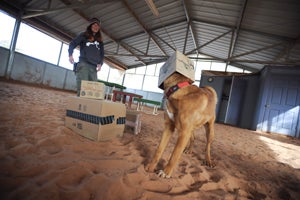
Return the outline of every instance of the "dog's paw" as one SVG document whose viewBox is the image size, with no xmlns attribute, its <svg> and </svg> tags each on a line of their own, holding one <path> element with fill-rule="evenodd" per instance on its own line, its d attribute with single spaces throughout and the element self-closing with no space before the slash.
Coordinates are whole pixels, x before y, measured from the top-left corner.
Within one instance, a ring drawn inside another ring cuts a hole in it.
<svg viewBox="0 0 300 200">
<path fill-rule="evenodd" d="M 158 175 L 159 177 L 164 178 L 171 178 L 171 176 L 166 174 L 163 170 L 159 170 Z"/>
<path fill-rule="evenodd" d="M 185 154 L 192 154 L 193 152 L 190 148 L 186 148 L 184 151 Z"/>
<path fill-rule="evenodd" d="M 151 172 L 149 168 L 149 165 L 146 165 L 145 167 L 145 171 L 150 172 Z"/>
<path fill-rule="evenodd" d="M 216 165 L 214 162 L 210 161 L 209 162 L 205 160 L 203 161 L 203 165 L 205 165 L 211 168 L 214 168 Z"/>
<path fill-rule="evenodd" d="M 145 171 L 150 172 L 154 172 L 154 167 L 153 167 L 149 164 L 145 166 Z"/>
</svg>

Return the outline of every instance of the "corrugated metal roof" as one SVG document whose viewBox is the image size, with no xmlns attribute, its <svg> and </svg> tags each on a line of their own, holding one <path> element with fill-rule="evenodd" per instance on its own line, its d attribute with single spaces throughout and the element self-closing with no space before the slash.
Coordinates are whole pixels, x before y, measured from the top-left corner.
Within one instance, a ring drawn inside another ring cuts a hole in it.
<svg viewBox="0 0 300 200">
<path fill-rule="evenodd" d="M 296 0 L 173 0 L 152 0 L 160 15 L 155 16 L 145 1 L 136 0 L 32 0 L 1 0 L 0 8 L 16 17 L 23 13 L 20 17 L 23 21 L 31 24 L 68 43 L 74 37 L 87 28 L 89 18 L 96 17 L 101 18 L 104 42 L 106 61 L 121 68 L 128 69 L 164 61 L 176 50 L 180 51 L 191 57 L 196 58 L 195 53 L 200 53 L 209 58 L 254 71 L 260 70 L 265 64 L 282 65 L 300 65 L 300 46 L 299 42 L 300 30 L 300 1 Z"/>
</svg>

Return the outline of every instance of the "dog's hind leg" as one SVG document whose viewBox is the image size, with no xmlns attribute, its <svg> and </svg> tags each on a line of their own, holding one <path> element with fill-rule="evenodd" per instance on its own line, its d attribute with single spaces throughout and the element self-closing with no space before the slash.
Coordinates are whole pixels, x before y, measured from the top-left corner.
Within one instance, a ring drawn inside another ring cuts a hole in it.
<svg viewBox="0 0 300 200">
<path fill-rule="evenodd" d="M 146 167 L 146 171 L 150 172 L 154 172 L 155 168 L 161 157 L 168 143 L 171 136 L 171 134 L 175 129 L 174 123 L 169 120 L 169 118 L 168 118 L 165 123 L 165 128 L 163 132 L 161 140 L 159 145 L 151 162 Z M 165 117 L 166 119 L 166 116 Z"/>
<path fill-rule="evenodd" d="M 206 146 L 206 154 L 205 158 L 206 162 L 205 164 L 210 167 L 214 167 L 215 165 L 213 162 L 212 164 L 210 152 L 211 144 L 214 138 L 214 119 L 209 121 L 204 125 L 206 132 L 206 137 L 207 141 Z"/>
</svg>

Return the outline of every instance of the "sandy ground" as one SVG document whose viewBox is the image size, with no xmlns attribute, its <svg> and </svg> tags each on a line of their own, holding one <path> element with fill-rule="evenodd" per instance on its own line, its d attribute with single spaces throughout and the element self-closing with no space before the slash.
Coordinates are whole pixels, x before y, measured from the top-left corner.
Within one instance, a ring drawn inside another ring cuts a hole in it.
<svg viewBox="0 0 300 200">
<path fill-rule="evenodd" d="M 161 110 L 158 116 L 142 113 L 142 127 L 140 135 L 133 135 L 131 129 L 126 129 L 123 137 L 104 142 L 95 142 L 80 136 L 64 126 L 64 121 L 66 102 L 67 97 L 75 95 L 74 93 L 35 86 L 9 82 L 1 80 L 0 85 L 0 195 L 0 199 L 52 199 L 80 199 L 130 200 L 139 199 L 143 200 L 194 199 L 257 199 L 289 199 L 300 200 L 300 140 L 275 134 L 261 133 L 220 124 L 215 124 L 216 134 L 212 147 L 212 157 L 217 166 L 210 169 L 202 164 L 204 158 L 205 136 L 203 128 L 197 131 L 193 154 L 183 155 L 171 179 L 161 179 L 154 173 L 147 173 L 144 168 L 145 164 L 149 162 L 159 142 L 163 126 L 163 115 Z M 159 165 L 164 166 L 173 148 L 177 136 L 175 133 Z"/>
</svg>

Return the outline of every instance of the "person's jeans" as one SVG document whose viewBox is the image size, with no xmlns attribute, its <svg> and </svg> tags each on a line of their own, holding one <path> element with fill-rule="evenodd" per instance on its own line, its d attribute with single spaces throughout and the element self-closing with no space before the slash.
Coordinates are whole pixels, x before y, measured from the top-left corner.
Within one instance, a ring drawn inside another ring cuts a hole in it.
<svg viewBox="0 0 300 200">
<path fill-rule="evenodd" d="M 97 81 L 97 73 L 96 66 L 85 62 L 79 62 L 77 66 L 76 78 L 77 86 L 77 96 L 80 96 L 81 82 L 82 80 L 93 81 Z"/>
</svg>

